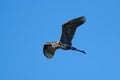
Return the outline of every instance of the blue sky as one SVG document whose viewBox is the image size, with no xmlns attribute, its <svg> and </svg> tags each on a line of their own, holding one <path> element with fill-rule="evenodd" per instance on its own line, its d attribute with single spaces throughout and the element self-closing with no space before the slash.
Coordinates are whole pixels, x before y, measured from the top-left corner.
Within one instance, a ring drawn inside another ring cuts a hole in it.
<svg viewBox="0 0 120 80">
<path fill-rule="evenodd" d="M 120 20 L 119 22 L 120 16 L 120 1 L 118 0 L 62 0 L 58 0 L 60 1 L 54 0 L 0 0 L 0 37 L 1 35 L 0 42 L 1 46 L 0 47 L 0 80 L 120 80 Z M 44 56 L 42 51 L 44 42 L 55 41 L 60 40 L 61 30 L 61 25 L 67 21 L 80 16 L 85 16 L 87 20 L 85 24 L 78 28 L 74 38 L 72 42 L 73 42 L 73 46 L 77 47 L 77 48 L 85 50 L 87 53 L 86 55 L 73 51 L 69 51 L 57 50 L 55 55 L 52 59 L 48 59 Z"/>
</svg>

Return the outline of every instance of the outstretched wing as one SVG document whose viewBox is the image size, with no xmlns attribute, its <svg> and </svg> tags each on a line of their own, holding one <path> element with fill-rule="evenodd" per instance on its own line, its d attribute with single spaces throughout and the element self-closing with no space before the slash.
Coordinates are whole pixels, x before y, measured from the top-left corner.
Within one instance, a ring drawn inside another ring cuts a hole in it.
<svg viewBox="0 0 120 80">
<path fill-rule="evenodd" d="M 43 51 L 44 55 L 48 58 L 52 58 L 53 57 L 56 50 L 56 48 L 52 47 L 52 43 L 47 43 L 49 44 L 44 44 Z"/>
<path fill-rule="evenodd" d="M 80 17 L 79 17 L 69 21 L 66 23 L 62 25 L 62 34 L 60 39 L 60 43 L 61 42 L 65 44 L 72 45 L 71 41 L 72 41 L 73 38 L 77 27 L 84 23 L 86 22 L 84 21 L 86 21 L 84 16 Z"/>
</svg>

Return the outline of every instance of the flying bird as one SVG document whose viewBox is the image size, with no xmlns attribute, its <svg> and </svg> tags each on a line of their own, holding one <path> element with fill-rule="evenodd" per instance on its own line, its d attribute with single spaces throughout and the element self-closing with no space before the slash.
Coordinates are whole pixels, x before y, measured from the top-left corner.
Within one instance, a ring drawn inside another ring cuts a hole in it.
<svg viewBox="0 0 120 80">
<path fill-rule="evenodd" d="M 85 54 L 86 52 L 82 50 L 80 50 L 72 46 L 72 40 L 75 34 L 77 28 L 81 25 L 86 22 L 86 20 L 84 16 L 80 17 L 79 17 L 71 20 L 67 22 L 62 25 L 62 34 L 60 40 L 56 42 L 46 42 L 43 47 L 43 51 L 44 55 L 48 58 L 52 58 L 54 55 L 56 50 L 58 49 L 69 50 L 73 50 L 78 51 Z"/>
</svg>

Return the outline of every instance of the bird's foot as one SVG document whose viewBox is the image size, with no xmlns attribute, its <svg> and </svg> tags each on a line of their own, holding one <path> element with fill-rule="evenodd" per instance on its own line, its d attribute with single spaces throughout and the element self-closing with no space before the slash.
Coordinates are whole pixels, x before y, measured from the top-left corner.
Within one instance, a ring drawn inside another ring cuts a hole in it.
<svg viewBox="0 0 120 80">
<path fill-rule="evenodd" d="M 86 54 L 86 52 L 82 50 L 77 49 L 75 50 L 83 53 Z"/>
<path fill-rule="evenodd" d="M 79 51 L 83 53 L 86 54 L 86 52 L 82 50 Z"/>
</svg>

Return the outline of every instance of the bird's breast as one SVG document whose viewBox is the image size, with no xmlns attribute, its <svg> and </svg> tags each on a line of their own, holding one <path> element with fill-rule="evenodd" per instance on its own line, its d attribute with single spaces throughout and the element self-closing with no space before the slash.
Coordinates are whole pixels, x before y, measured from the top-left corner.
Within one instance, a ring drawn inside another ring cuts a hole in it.
<svg viewBox="0 0 120 80">
<path fill-rule="evenodd" d="M 63 44 L 65 45 L 60 45 L 60 48 L 64 50 L 69 50 L 70 48 L 70 46 Z"/>
</svg>

